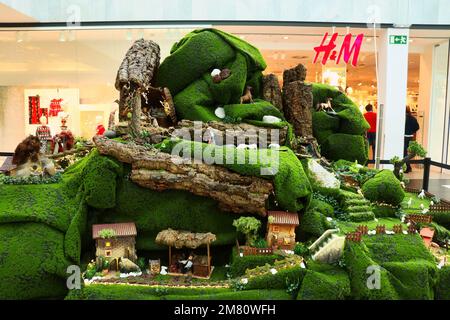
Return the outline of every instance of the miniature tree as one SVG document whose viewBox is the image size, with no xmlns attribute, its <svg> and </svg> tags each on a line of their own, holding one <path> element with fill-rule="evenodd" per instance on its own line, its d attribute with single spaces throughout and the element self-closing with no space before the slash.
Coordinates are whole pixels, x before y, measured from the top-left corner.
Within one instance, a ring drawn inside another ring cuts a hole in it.
<svg viewBox="0 0 450 320">
<path fill-rule="evenodd" d="M 401 180 L 400 171 L 401 168 L 410 160 L 416 156 L 425 157 L 427 153 L 427 152 L 419 143 L 415 141 L 411 141 L 409 144 L 408 148 L 408 152 L 407 156 L 402 159 L 398 157 L 393 157 L 390 161 L 394 166 L 394 174 L 397 178 Z"/>
<path fill-rule="evenodd" d="M 253 217 L 240 217 L 240 218 L 233 221 L 233 226 L 236 227 L 237 231 L 242 232 L 246 237 L 246 245 L 252 245 L 255 241 L 257 237 L 257 233 L 259 229 L 261 226 L 261 221 Z"/>
<path fill-rule="evenodd" d="M 116 236 L 116 232 L 112 229 L 103 229 L 98 232 L 100 233 L 98 233 L 101 238 L 106 239 L 112 238 Z"/>
</svg>

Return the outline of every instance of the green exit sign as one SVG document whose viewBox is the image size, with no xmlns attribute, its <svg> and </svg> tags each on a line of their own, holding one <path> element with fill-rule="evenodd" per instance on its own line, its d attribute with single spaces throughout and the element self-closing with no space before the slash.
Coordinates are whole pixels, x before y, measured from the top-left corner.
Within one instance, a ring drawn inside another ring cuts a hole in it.
<svg viewBox="0 0 450 320">
<path fill-rule="evenodd" d="M 407 44 L 408 41 L 408 37 L 405 35 L 390 35 L 389 42 L 391 44 Z"/>
</svg>

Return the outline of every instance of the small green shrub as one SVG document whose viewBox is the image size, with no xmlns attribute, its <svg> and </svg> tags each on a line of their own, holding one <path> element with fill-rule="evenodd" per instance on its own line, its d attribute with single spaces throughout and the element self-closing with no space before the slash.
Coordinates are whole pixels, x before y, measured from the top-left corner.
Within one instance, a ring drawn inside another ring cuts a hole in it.
<svg viewBox="0 0 450 320">
<path fill-rule="evenodd" d="M 392 171 L 388 170 L 383 170 L 378 173 L 371 179 L 366 182 L 362 187 L 362 191 L 367 199 L 373 202 L 380 202 L 390 204 L 394 206 L 400 205 L 404 198 L 405 194 L 399 180 L 395 176 Z"/>
<path fill-rule="evenodd" d="M 116 234 L 115 230 L 111 229 L 103 229 L 99 231 L 98 234 L 101 238 L 106 239 L 114 238 L 116 235 Z"/>
</svg>

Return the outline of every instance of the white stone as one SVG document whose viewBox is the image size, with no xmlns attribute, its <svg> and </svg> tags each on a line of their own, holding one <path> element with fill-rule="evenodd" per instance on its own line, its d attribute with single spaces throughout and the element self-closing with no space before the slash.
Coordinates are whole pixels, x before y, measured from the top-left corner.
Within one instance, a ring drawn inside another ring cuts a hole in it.
<svg viewBox="0 0 450 320">
<path fill-rule="evenodd" d="M 405 230 L 403 230 L 402 233 L 406 235 L 407 234 L 409 233 Z"/>
<path fill-rule="evenodd" d="M 221 119 L 224 119 L 225 117 L 225 111 L 223 107 L 217 107 L 214 112 L 217 117 Z"/>
<path fill-rule="evenodd" d="M 274 276 L 278 271 L 274 268 L 271 268 L 270 271 Z"/>
<path fill-rule="evenodd" d="M 325 218 L 328 220 L 326 221 L 330 221 L 334 220 L 330 217 Z"/>
<path fill-rule="evenodd" d="M 211 77 L 212 77 L 216 76 L 220 74 L 221 70 L 216 68 L 217 69 L 213 69 L 211 73 Z"/>
<path fill-rule="evenodd" d="M 280 147 L 280 145 L 276 143 L 272 143 L 268 145 L 269 149 L 279 149 Z"/>
<path fill-rule="evenodd" d="M 262 122 L 267 123 L 277 123 L 283 121 L 279 118 L 274 116 L 266 115 L 267 116 L 263 116 Z"/>
<path fill-rule="evenodd" d="M 340 181 L 336 178 L 334 174 L 328 171 L 315 160 L 313 159 L 309 159 L 308 162 L 308 168 L 311 174 L 318 184 L 322 187 L 327 188 L 331 188 L 336 189 L 340 188 Z"/>
<path fill-rule="evenodd" d="M 242 278 L 241 281 L 242 284 L 247 284 L 248 283 L 248 279 L 246 278 Z"/>
</svg>

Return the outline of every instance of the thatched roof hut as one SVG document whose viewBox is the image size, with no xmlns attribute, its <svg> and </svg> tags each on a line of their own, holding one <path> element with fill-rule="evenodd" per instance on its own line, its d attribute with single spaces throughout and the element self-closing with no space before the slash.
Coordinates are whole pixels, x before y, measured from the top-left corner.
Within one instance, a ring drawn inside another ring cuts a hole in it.
<svg viewBox="0 0 450 320">
<path fill-rule="evenodd" d="M 216 235 L 209 232 L 207 233 L 193 233 L 188 231 L 178 230 L 174 230 L 169 228 L 158 233 L 155 242 L 159 244 L 180 249 L 184 247 L 195 249 L 202 245 L 208 245 L 212 242 L 216 240 Z"/>
</svg>

